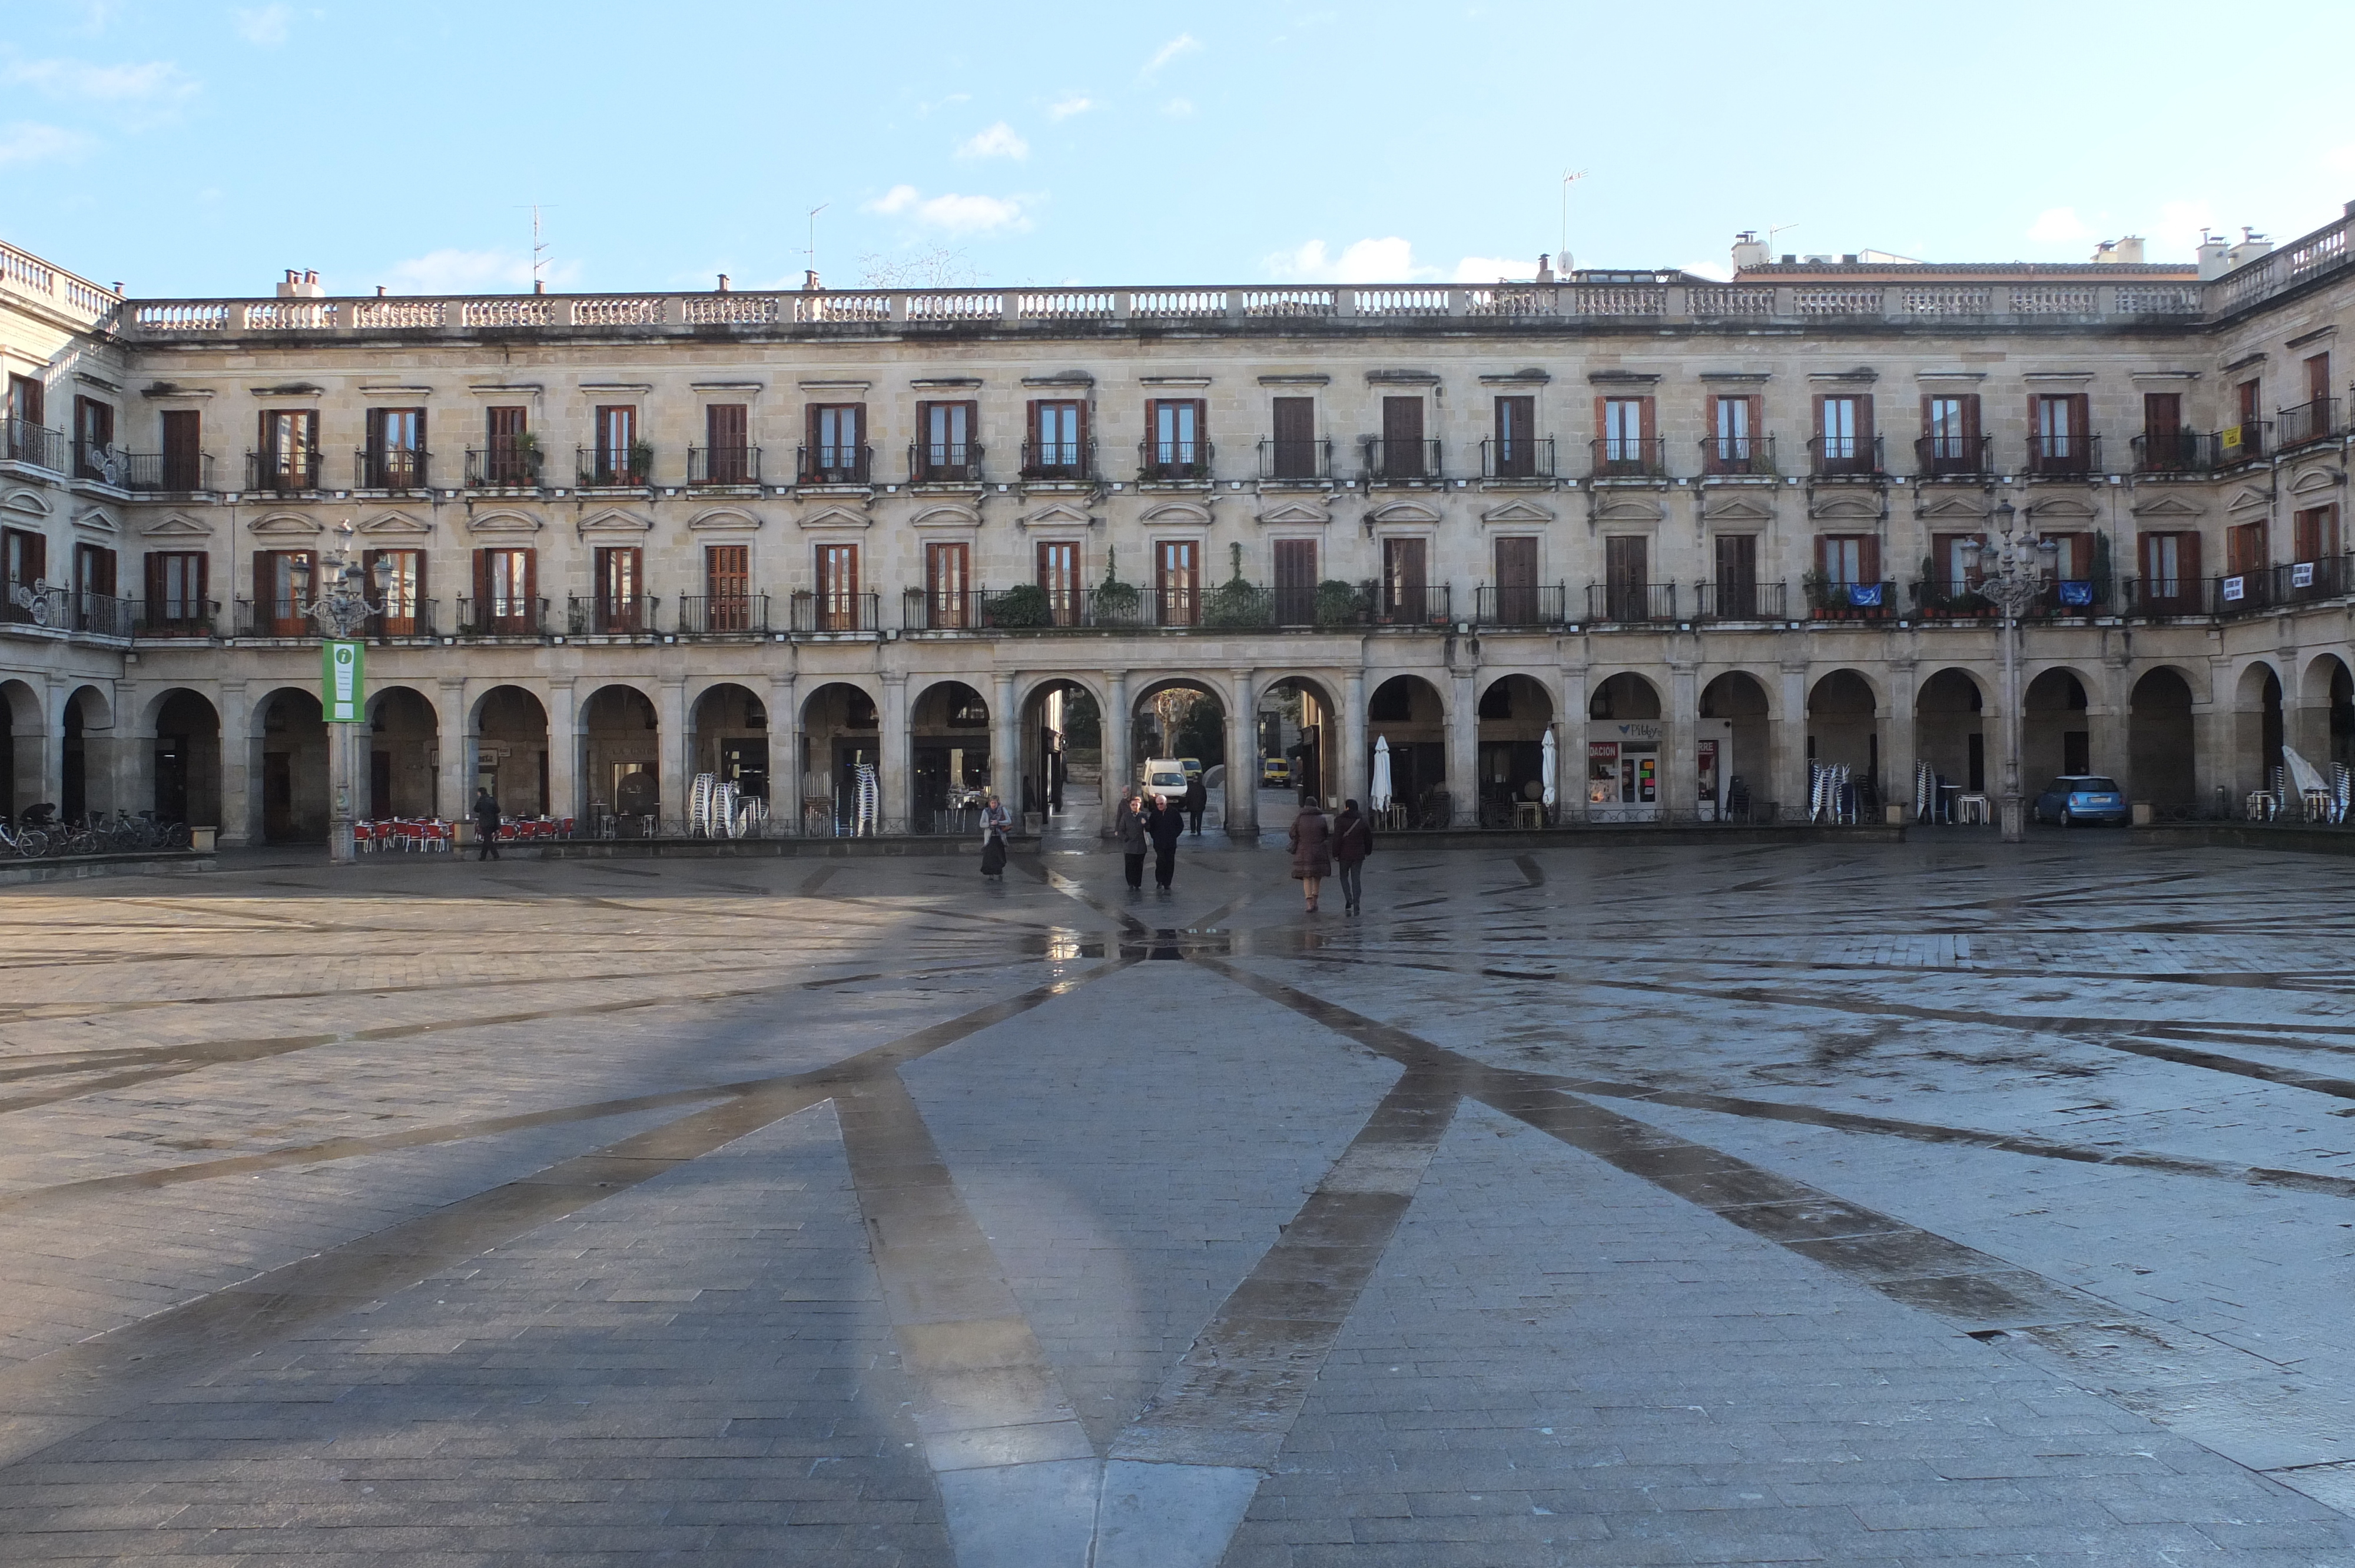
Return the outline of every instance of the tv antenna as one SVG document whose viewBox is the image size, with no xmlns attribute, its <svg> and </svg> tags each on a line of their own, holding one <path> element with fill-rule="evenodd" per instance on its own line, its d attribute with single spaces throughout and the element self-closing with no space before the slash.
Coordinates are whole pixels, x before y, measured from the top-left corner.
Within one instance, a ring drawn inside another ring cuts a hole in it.
<svg viewBox="0 0 2355 1568">
<path fill-rule="evenodd" d="M 533 292 L 545 292 L 545 271 L 549 247 L 543 238 L 542 214 L 543 204 L 527 204 L 527 210 L 531 213 L 532 240 L 530 259 Z"/>
<path fill-rule="evenodd" d="M 808 241 L 805 257 L 808 276 L 811 285 L 815 286 L 817 276 L 815 238 L 815 222 L 817 216 L 830 206 L 830 202 L 821 204 L 808 211 Z"/>
<path fill-rule="evenodd" d="M 1572 260 L 1567 244 L 1567 207 L 1571 186 L 1575 183 L 1587 177 L 1589 171 L 1582 169 L 1574 172 L 1565 170 L 1561 185 L 1561 242 L 1557 253 L 1557 271 L 1565 278 L 1572 270 Z"/>
<path fill-rule="evenodd" d="M 1768 256 L 1770 262 L 1776 253 L 1774 249 L 1774 238 L 1781 233 L 1800 226 L 1796 221 L 1769 228 L 1766 232 Z"/>
</svg>

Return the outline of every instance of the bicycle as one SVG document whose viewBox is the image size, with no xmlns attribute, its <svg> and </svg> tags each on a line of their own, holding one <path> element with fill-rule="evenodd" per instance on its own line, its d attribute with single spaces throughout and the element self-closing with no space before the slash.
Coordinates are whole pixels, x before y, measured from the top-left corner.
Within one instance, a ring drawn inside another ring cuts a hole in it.
<svg viewBox="0 0 2355 1568">
<path fill-rule="evenodd" d="M 9 824 L 4 814 L 0 814 L 0 845 L 24 858 L 38 858 L 48 853 L 51 846 L 48 834 L 40 829 L 29 826 L 16 828 Z"/>
</svg>

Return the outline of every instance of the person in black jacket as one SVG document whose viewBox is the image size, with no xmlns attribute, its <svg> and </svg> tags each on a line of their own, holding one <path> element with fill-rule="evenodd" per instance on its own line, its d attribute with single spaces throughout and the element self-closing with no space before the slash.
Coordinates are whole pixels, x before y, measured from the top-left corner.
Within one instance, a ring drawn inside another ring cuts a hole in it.
<svg viewBox="0 0 2355 1568">
<path fill-rule="evenodd" d="M 1190 835 L 1200 837 L 1202 820 L 1207 803 L 1207 789 L 1199 771 L 1188 775 L 1182 803 L 1184 811 L 1189 821 Z"/>
<path fill-rule="evenodd" d="M 1156 795 L 1146 820 L 1146 828 L 1156 852 L 1155 875 L 1158 890 L 1166 894 L 1171 890 L 1177 842 L 1184 828 L 1184 812 L 1165 796 Z"/>
<path fill-rule="evenodd" d="M 1114 832 L 1123 851 L 1126 884 L 1132 892 L 1141 890 L 1145 855 L 1149 845 L 1148 821 L 1142 800 L 1135 795 L 1124 793 L 1119 802 Z"/>
<path fill-rule="evenodd" d="M 1373 834 L 1369 818 L 1361 812 L 1358 802 L 1351 799 L 1333 822 L 1333 857 L 1345 896 L 1346 913 L 1359 914 L 1362 899 L 1361 872 L 1364 860 L 1373 852 Z"/>
<path fill-rule="evenodd" d="M 499 859 L 497 838 L 501 821 L 500 809 L 495 796 L 485 788 L 478 790 L 473 808 L 478 848 L 478 861 Z"/>
</svg>

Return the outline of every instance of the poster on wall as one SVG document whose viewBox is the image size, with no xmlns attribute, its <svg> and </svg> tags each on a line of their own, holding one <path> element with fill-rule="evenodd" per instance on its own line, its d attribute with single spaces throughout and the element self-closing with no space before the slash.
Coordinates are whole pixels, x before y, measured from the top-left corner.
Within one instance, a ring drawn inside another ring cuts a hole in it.
<svg viewBox="0 0 2355 1568">
<path fill-rule="evenodd" d="M 329 640 L 323 644 L 323 671 L 322 703 L 325 722 L 355 724 L 365 719 L 364 666 L 364 644 L 358 641 Z"/>
</svg>

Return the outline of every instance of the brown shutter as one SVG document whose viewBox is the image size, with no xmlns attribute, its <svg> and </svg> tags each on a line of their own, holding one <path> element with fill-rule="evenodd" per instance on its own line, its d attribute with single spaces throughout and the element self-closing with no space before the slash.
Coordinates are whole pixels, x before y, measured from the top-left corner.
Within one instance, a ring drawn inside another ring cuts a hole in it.
<svg viewBox="0 0 2355 1568">
<path fill-rule="evenodd" d="M 146 615 L 153 617 L 160 614 L 166 597 L 164 555 L 151 551 L 144 557 Z"/>
<path fill-rule="evenodd" d="M 1281 449 L 1297 442 L 1303 448 L 1314 440 L 1314 399 L 1309 397 L 1280 397 L 1273 399 L 1273 438 Z"/>
<path fill-rule="evenodd" d="M 253 556 L 253 585 L 252 595 L 258 620 L 264 616 L 275 616 L 274 602 L 273 566 L 277 552 L 259 549 Z"/>
<path fill-rule="evenodd" d="M 480 631 L 487 630 L 490 609 L 489 575 L 489 549 L 478 548 L 473 552 L 474 563 L 474 619 L 472 630 Z"/>
<path fill-rule="evenodd" d="M 1091 464 L 1089 425 L 1090 404 L 1083 399 L 1077 403 L 1075 425 L 1077 446 L 1076 459 L 1082 475 L 1092 475 L 1093 471 Z"/>
<path fill-rule="evenodd" d="M 1859 542 L 1859 569 L 1862 579 L 1868 583 L 1879 583 L 1881 579 L 1880 548 L 1880 540 L 1875 536 L 1863 536 Z"/>
<path fill-rule="evenodd" d="M 1496 539 L 1494 545 L 1497 584 L 1501 588 L 1527 588 L 1535 587 L 1538 579 L 1538 540 L 1531 536 L 1506 536 Z"/>
</svg>

